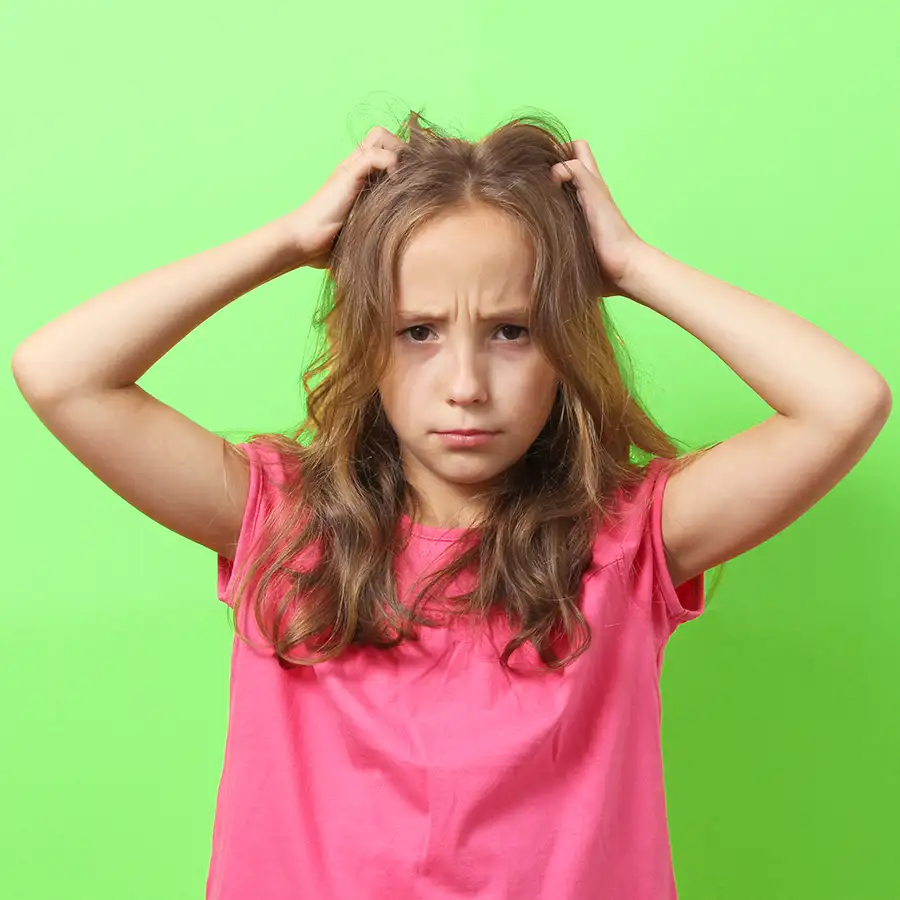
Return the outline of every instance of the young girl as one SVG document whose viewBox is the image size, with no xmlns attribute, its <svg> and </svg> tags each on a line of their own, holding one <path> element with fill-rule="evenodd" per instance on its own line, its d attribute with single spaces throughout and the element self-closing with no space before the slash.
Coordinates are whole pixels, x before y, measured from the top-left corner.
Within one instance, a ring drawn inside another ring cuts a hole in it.
<svg viewBox="0 0 900 900">
<path fill-rule="evenodd" d="M 218 900 L 451 900 L 670 900 L 676 896 L 665 810 L 658 687 L 664 647 L 675 629 L 704 610 L 704 572 L 774 536 L 826 494 L 862 457 L 886 421 L 892 403 L 886 382 L 868 363 L 813 325 L 771 303 L 678 262 L 640 239 L 617 210 L 588 146 L 546 121 L 516 119 L 474 144 L 423 128 L 414 112 L 397 135 L 375 127 L 310 200 L 291 213 L 223 246 L 162 267 L 97 296 L 35 332 L 15 351 L 14 375 L 29 405 L 61 442 L 112 489 L 155 520 L 218 553 L 218 596 L 235 611 L 230 716 L 206 896 Z M 136 382 L 151 365 L 208 317 L 255 287 L 304 264 L 328 270 L 321 310 L 328 343 L 306 376 L 308 421 L 293 437 L 265 434 L 234 447 L 148 394 Z M 764 422 L 701 451 L 681 456 L 625 387 L 604 296 L 628 296 L 685 328 L 725 361 L 775 412 Z"/>
</svg>

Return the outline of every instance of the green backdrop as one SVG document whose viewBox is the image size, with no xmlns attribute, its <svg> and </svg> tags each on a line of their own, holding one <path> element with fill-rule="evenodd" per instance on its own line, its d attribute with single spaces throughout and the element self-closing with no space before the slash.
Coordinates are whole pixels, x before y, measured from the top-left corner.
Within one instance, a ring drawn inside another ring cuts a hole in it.
<svg viewBox="0 0 900 900">
<path fill-rule="evenodd" d="M 867 0 L 850 5 L 795 2 L 522 5 L 468 0 L 441 8 L 416 2 L 316 4 L 64 4 L 57 1 L 3 16 L 4 119 L 0 336 L 6 353 L 40 325 L 116 283 L 246 232 L 304 202 L 373 124 L 391 125 L 409 106 L 473 139 L 524 107 L 548 110 L 591 145 L 615 198 L 641 237 L 696 267 L 784 305 L 832 333 L 900 386 L 896 260 L 900 234 L 898 6 Z M 226 607 L 215 598 L 215 556 L 130 509 L 65 450 L 28 409 L 9 374 L 0 393 L 3 414 L 5 619 L 0 638 L 3 739 L 0 743 L 0 896 L 9 900 L 187 900 L 203 896 L 226 725 L 231 634 Z M 900 896 L 895 812 L 900 802 L 897 546 L 900 533 L 899 428 L 896 414 L 864 460 L 835 490 L 788 530 L 730 564 L 706 615 L 678 630 L 668 648 L 663 679 L 665 760 L 675 869 L 682 900 L 884 900 Z M 303 417 L 299 384 L 321 272 L 302 269 L 244 296 L 187 337 L 140 381 L 147 390 L 212 430 L 239 439 L 252 431 L 288 430 Z M 766 418 L 769 408 L 702 343 L 653 312 L 616 297 L 610 307 L 631 349 L 643 396 L 664 428 L 692 447 L 723 439 Z"/>
</svg>

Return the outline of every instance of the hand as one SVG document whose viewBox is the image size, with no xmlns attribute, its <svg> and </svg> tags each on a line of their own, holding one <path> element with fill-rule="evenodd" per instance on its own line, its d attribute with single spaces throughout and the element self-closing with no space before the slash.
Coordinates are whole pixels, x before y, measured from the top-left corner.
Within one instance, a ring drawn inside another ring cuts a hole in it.
<svg viewBox="0 0 900 900">
<path fill-rule="evenodd" d="M 563 146 L 574 155 L 572 159 L 555 165 L 551 168 L 551 178 L 558 184 L 570 181 L 574 182 L 579 202 L 588 221 L 597 255 L 605 275 L 606 288 L 603 292 L 604 296 L 620 294 L 630 296 L 623 286 L 636 250 L 644 244 L 626 221 L 616 205 L 596 163 L 587 141 L 576 140 Z"/>
<path fill-rule="evenodd" d="M 324 185 L 304 204 L 279 220 L 285 227 L 291 243 L 296 249 L 301 265 L 322 269 L 329 267 L 333 243 L 371 170 L 376 168 L 393 172 L 397 166 L 397 150 L 406 146 L 405 142 L 383 127 L 376 126 L 371 129 L 358 147 L 336 167 Z"/>
</svg>

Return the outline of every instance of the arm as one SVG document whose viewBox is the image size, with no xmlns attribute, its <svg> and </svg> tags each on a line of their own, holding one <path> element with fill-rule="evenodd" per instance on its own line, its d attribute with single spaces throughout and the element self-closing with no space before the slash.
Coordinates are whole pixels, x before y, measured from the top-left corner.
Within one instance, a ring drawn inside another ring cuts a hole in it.
<svg viewBox="0 0 900 900">
<path fill-rule="evenodd" d="M 248 234 L 224 244 L 145 273 L 97 295 L 40 328 L 17 347 L 13 359 L 13 373 L 26 396 L 48 398 L 131 386 L 159 359 L 208 318 L 240 296 L 299 265 L 278 219 Z"/>
<path fill-rule="evenodd" d="M 405 141 L 376 125 L 307 202 L 286 215 L 232 241 L 142 275 L 97 296 L 39 329 L 16 348 L 12 361 L 13 375 L 27 402 L 56 437 L 95 474 L 125 500 L 169 528 L 230 558 L 238 538 L 249 487 L 249 459 L 233 446 L 149 395 L 135 382 L 154 363 L 197 326 L 237 297 L 301 265 L 324 269 L 330 264 L 332 246 L 359 192 L 373 169 L 395 170 Z"/>
<path fill-rule="evenodd" d="M 249 483 L 249 462 L 234 446 L 150 395 L 135 383 L 144 372 L 192 330 L 237 297 L 301 264 L 297 253 L 279 219 L 227 243 L 145 273 L 88 300 L 37 330 L 16 348 L 12 361 L 13 375 L 25 399 L 41 421 L 71 453 L 121 497 L 164 526 L 229 557 L 238 536 Z"/>
<path fill-rule="evenodd" d="M 623 293 L 681 326 L 705 344 L 776 411 L 772 417 L 699 455 L 669 477 L 663 511 L 663 532 L 673 579 L 676 585 L 767 540 L 802 515 L 842 479 L 861 458 L 885 424 L 892 406 L 888 384 L 867 362 L 820 329 L 790 311 L 675 260 L 654 247 L 643 243 L 632 246 L 627 270 L 619 283 Z"/>
</svg>

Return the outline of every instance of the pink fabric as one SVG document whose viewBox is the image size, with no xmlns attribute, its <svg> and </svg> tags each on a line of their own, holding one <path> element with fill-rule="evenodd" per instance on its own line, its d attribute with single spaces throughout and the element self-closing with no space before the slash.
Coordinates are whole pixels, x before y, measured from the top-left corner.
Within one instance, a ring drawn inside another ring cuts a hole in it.
<svg viewBox="0 0 900 900">
<path fill-rule="evenodd" d="M 655 459 L 638 489 L 619 498 L 625 515 L 598 534 L 591 566 L 583 577 L 582 610 L 594 633 L 591 648 L 562 672 L 536 675 L 534 650 L 529 643 L 509 661 L 522 672 L 502 670 L 497 658 L 513 630 L 498 630 L 493 639 L 475 639 L 461 628 L 423 629 L 420 645 L 404 644 L 392 651 L 357 650 L 316 667 L 281 669 L 271 651 L 255 650 L 235 638 L 232 656 L 229 723 L 215 818 L 207 900 L 460 900 L 674 900 L 676 896 L 666 815 L 661 744 L 659 678 L 665 644 L 678 625 L 701 614 L 704 602 L 703 574 L 675 589 L 667 573 L 661 538 L 661 505 L 667 472 Z M 251 459 L 250 493 L 234 562 L 218 557 L 218 598 L 247 561 L 251 543 L 277 498 L 273 482 L 284 478 L 277 455 L 257 445 L 243 444 Z M 458 533 L 414 525 L 411 546 L 398 562 L 401 588 Z"/>
</svg>

